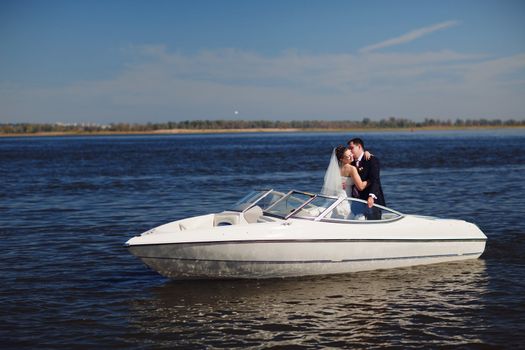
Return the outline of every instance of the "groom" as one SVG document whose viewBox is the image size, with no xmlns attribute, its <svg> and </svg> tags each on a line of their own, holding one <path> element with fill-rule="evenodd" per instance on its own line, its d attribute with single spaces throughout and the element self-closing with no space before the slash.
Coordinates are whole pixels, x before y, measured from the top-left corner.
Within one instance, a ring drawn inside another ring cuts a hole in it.
<svg viewBox="0 0 525 350">
<path fill-rule="evenodd" d="M 356 166 L 361 179 L 368 182 L 369 184 L 363 191 L 359 191 L 354 187 L 352 190 L 353 197 L 359 198 L 368 202 L 368 207 L 372 208 L 373 204 L 378 204 L 384 206 L 386 206 L 380 180 L 380 169 L 379 160 L 373 156 L 368 160 L 364 157 L 364 143 L 362 139 L 358 138 L 352 138 L 348 143 L 348 147 L 353 155 L 354 161 L 352 165 Z M 380 219 L 381 215 L 380 209 L 378 213 L 372 212 L 370 219 Z"/>
</svg>

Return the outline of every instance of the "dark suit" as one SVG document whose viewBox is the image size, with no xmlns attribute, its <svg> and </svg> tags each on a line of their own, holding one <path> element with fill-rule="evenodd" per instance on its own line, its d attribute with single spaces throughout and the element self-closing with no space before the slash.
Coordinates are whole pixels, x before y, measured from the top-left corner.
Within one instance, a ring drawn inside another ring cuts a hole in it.
<svg viewBox="0 0 525 350">
<path fill-rule="evenodd" d="M 386 206 L 383 192 L 380 180 L 380 167 L 379 160 L 373 156 L 368 160 L 363 156 L 357 168 L 356 163 L 357 162 L 353 162 L 352 165 L 356 166 L 359 174 L 362 181 L 367 181 L 369 184 L 363 191 L 359 191 L 358 198 L 367 201 L 370 193 L 374 194 L 378 198 L 373 202 L 379 205 Z M 379 216 L 381 215 L 379 211 Z"/>
</svg>

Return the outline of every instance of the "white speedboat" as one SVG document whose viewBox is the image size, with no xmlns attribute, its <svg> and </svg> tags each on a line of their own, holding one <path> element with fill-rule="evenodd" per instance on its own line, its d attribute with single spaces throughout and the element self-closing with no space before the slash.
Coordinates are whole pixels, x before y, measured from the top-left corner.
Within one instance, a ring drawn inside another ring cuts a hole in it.
<svg viewBox="0 0 525 350">
<path fill-rule="evenodd" d="M 403 214 L 382 206 L 368 207 L 365 201 L 352 198 L 339 198 L 296 191 L 285 193 L 272 190 L 261 190 L 252 192 L 226 211 L 179 220 L 159 226 L 127 241 L 126 245 L 130 251 L 152 269 L 164 276 L 174 279 L 274 278 L 314 275 L 347 273 L 368 270 L 393 268 L 477 258 L 483 253 L 487 238 L 477 226 L 465 221 Z"/>
</svg>

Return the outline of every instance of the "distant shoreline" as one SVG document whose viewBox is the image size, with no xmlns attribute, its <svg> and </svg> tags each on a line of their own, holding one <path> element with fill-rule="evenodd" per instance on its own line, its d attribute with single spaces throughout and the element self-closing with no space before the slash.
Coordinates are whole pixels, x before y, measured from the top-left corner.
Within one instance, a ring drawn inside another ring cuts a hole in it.
<svg viewBox="0 0 525 350">
<path fill-rule="evenodd" d="M 106 136 L 129 135 L 161 135 L 184 134 L 217 134 L 240 133 L 300 133 L 323 132 L 349 132 L 353 133 L 360 132 L 390 132 L 394 131 L 405 132 L 432 131 L 485 130 L 508 129 L 525 129 L 525 126 L 503 126 L 431 126 L 417 127 L 395 128 L 343 128 L 339 129 L 319 128 L 253 128 L 231 129 L 170 129 L 147 131 L 97 131 L 91 132 L 81 131 L 59 132 L 14 133 L 0 133 L 0 137 L 23 137 L 68 136 Z"/>
</svg>

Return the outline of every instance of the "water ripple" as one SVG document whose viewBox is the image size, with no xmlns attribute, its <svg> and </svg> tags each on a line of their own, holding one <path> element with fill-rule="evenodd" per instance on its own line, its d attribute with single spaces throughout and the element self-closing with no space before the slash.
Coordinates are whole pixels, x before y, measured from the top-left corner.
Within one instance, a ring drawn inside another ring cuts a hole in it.
<svg viewBox="0 0 525 350">
<path fill-rule="evenodd" d="M 220 210 L 254 187 L 295 188 L 314 192 L 319 190 L 332 146 L 347 140 L 348 134 L 336 133 L 236 135 L 182 135 L 151 137 L 135 137 L 0 139 L 0 172 L 3 181 L 0 190 L 0 336 L 4 348 L 63 348 L 206 349 L 239 347 L 256 349 L 287 348 L 458 348 L 522 347 L 521 333 L 525 332 L 525 280 L 524 276 L 525 228 L 522 218 L 525 208 L 525 189 L 522 183 L 525 160 L 525 133 L 512 131 L 484 133 L 369 133 L 364 136 L 373 153 L 381 158 L 383 187 L 389 205 L 403 212 L 457 218 L 475 222 L 490 237 L 481 260 L 334 276 L 284 280 L 171 282 L 148 270 L 122 246 L 127 239 L 156 225 L 189 216 Z"/>
</svg>

